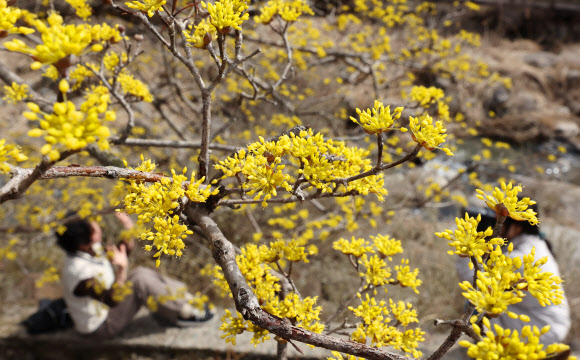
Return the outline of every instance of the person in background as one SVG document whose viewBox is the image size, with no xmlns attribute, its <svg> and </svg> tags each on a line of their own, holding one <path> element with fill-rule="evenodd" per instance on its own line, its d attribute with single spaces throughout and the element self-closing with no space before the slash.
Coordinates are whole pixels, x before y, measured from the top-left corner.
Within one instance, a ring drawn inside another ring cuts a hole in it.
<svg viewBox="0 0 580 360">
<path fill-rule="evenodd" d="M 157 315 L 171 324 L 183 327 L 199 325 L 211 319 L 213 315 L 206 303 L 205 309 L 200 311 L 188 302 L 194 297 L 186 291 L 186 285 L 145 267 L 138 267 L 129 272 L 127 254 L 134 246 L 133 240 L 108 247 L 105 252 L 102 245 L 102 230 L 96 222 L 81 219 L 66 224 L 66 231 L 57 237 L 57 244 L 67 253 L 61 275 L 65 302 L 78 332 L 98 340 L 110 339 L 120 333 L 129 323 L 140 308 L 149 301 L 169 296 L 176 298 L 169 301 L 156 301 Z M 116 216 L 127 230 L 133 227 L 133 222 L 126 214 L 117 212 Z"/>
<path fill-rule="evenodd" d="M 490 319 L 491 324 L 497 324 L 506 329 L 518 330 L 520 334 L 523 327 L 527 325 L 537 327 L 541 330 L 545 325 L 550 325 L 550 331 L 541 337 L 541 342 L 548 345 L 553 343 L 565 341 L 571 326 L 570 308 L 564 293 L 564 301 L 559 305 L 541 306 L 538 300 L 528 293 L 520 303 L 510 305 L 508 309 L 517 314 L 524 314 L 530 317 L 530 322 L 524 322 L 518 319 L 512 319 L 506 314 Z M 502 248 L 504 254 L 508 253 L 508 244 L 513 243 L 513 249 L 509 257 L 515 258 L 530 254 L 531 250 L 535 247 L 535 261 L 543 257 L 548 257 L 547 263 L 542 266 L 542 270 L 549 272 L 556 276 L 560 277 L 560 272 L 549 242 L 540 235 L 539 225 L 532 225 L 527 221 L 517 221 L 508 217 L 504 223 L 500 236 L 508 240 Z M 477 231 L 484 231 L 489 227 L 495 226 L 495 213 L 486 209 L 479 211 L 466 210 L 470 217 L 476 217 L 481 213 L 482 219 L 479 224 Z M 461 281 L 473 282 L 473 271 L 468 266 L 469 258 L 459 258 L 456 263 L 457 271 Z M 532 205 L 531 208 L 538 214 L 537 205 Z M 522 267 L 518 271 L 523 272 Z"/>
</svg>

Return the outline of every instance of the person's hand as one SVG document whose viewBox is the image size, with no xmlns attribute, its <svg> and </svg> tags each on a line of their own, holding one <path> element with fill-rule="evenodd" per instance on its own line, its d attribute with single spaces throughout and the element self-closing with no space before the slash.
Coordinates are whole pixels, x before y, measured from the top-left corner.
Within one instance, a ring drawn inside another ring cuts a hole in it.
<svg viewBox="0 0 580 360">
<path fill-rule="evenodd" d="M 124 228 L 127 229 L 131 229 L 134 225 L 133 221 L 132 220 L 126 213 L 120 212 L 115 212 L 115 215 L 120 222 L 122 223 Z"/>
<path fill-rule="evenodd" d="M 112 264 L 117 266 L 121 269 L 127 269 L 128 265 L 127 249 L 125 245 L 126 244 L 121 244 L 117 247 L 118 246 L 110 246 L 107 250 L 112 253 L 111 260 L 110 260 Z"/>
</svg>

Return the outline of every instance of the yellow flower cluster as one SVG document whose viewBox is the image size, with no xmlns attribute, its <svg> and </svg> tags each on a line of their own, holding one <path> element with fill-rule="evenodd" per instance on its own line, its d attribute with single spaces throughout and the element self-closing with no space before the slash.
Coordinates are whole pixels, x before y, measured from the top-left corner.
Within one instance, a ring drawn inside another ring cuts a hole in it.
<svg viewBox="0 0 580 360">
<path fill-rule="evenodd" d="M 392 279 L 391 278 L 391 270 L 386 263 L 380 256 L 376 255 L 371 255 L 370 257 L 365 253 L 359 260 L 359 264 L 363 266 L 366 272 L 360 272 L 359 275 L 360 277 L 365 279 L 366 283 L 370 284 L 375 287 L 382 286 L 389 283 Z"/>
<path fill-rule="evenodd" d="M 364 358 L 353 356 L 355 355 L 345 354 L 346 358 L 342 356 L 342 354 L 336 351 L 331 351 L 331 352 L 334 357 L 327 357 L 327 360 L 364 360 Z"/>
<path fill-rule="evenodd" d="M 255 23 L 268 24 L 272 21 L 275 16 L 279 15 L 285 22 L 295 22 L 303 14 L 315 15 L 305 0 L 269 0 L 261 10 L 260 15 L 254 17 Z"/>
<path fill-rule="evenodd" d="M 359 271 L 359 276 L 363 279 L 366 286 L 374 287 L 378 287 L 396 282 L 392 276 L 392 269 L 385 260 L 392 261 L 392 256 L 403 252 L 400 241 L 391 238 L 387 235 L 370 236 L 370 237 L 373 239 L 373 245 L 363 238 L 355 238 L 354 235 L 350 241 L 342 238 L 333 243 L 333 248 L 347 255 L 357 258 L 357 268 Z M 401 259 L 401 265 L 394 266 L 397 273 L 396 281 L 403 287 L 410 287 L 418 294 L 417 287 L 421 286 L 422 282 L 418 277 L 419 273 L 419 269 L 410 270 L 408 259 Z"/>
<path fill-rule="evenodd" d="M 492 328 L 489 319 L 483 317 L 483 325 L 488 329 L 482 339 L 475 344 L 465 340 L 459 342 L 460 345 L 467 348 L 467 355 L 472 358 L 484 360 L 509 359 L 547 359 L 552 358 L 556 355 L 569 349 L 569 346 L 557 343 L 546 346 L 541 343 L 540 337 L 549 331 L 550 326 L 546 326 L 540 330 L 535 326 L 524 326 L 520 333 L 516 330 L 504 329 L 500 326 L 496 324 Z M 473 324 L 474 331 L 481 337 L 483 328 L 482 330 L 478 325 Z"/>
<path fill-rule="evenodd" d="M 20 26 L 16 26 L 15 23 L 27 14 L 27 10 L 22 10 L 12 6 L 8 6 L 7 0 L 0 0 L 0 39 L 10 34 L 31 34 L 35 30 L 27 27 Z"/>
<path fill-rule="evenodd" d="M 2 98 L 9 103 L 15 104 L 29 97 L 28 92 L 28 85 L 24 84 L 20 85 L 14 82 L 9 86 L 4 86 L 5 94 L 6 95 Z"/>
<path fill-rule="evenodd" d="M 64 0 L 75 9 L 76 13 L 76 15 L 83 19 L 83 20 L 87 20 L 92 14 L 92 10 L 90 6 L 86 1 L 87 0 Z"/>
<path fill-rule="evenodd" d="M 6 163 L 10 157 L 11 158 L 16 161 L 21 162 L 27 160 L 28 158 L 26 155 L 22 154 L 20 148 L 15 145 L 6 144 L 6 139 L 0 139 L 0 173 L 6 173 L 10 171 L 10 167 Z"/>
<path fill-rule="evenodd" d="M 467 280 L 458 285 L 465 291 L 462 295 L 475 305 L 478 312 L 485 313 L 495 316 L 505 313 L 512 318 L 519 318 L 523 321 L 529 321 L 528 315 L 519 315 L 507 310 L 509 305 L 519 303 L 526 295 L 524 291 L 529 290 L 530 284 L 534 290 L 529 293 L 538 299 L 541 305 L 560 304 L 563 300 L 563 292 L 560 287 L 562 280 L 551 273 L 541 271 L 540 267 L 545 263 L 545 258 L 534 263 L 535 249 L 527 256 L 512 258 L 503 254 L 499 245 L 490 254 L 490 259 L 483 266 L 484 271 L 477 271 L 476 289 Z M 517 272 L 524 264 L 524 273 Z M 507 248 L 510 252 L 513 248 L 513 243 Z"/>
<path fill-rule="evenodd" d="M 263 199 L 262 206 L 267 207 L 267 200 L 278 195 L 277 189 L 281 187 L 292 193 L 291 183 L 294 178 L 286 172 L 286 165 L 282 163 L 282 157 L 288 155 L 301 164 L 294 174 L 297 178 L 302 175 L 310 184 L 323 192 L 332 192 L 338 185 L 330 182 L 337 178 L 347 178 L 365 171 L 372 169 L 371 160 L 366 158 L 368 150 L 346 147 L 343 142 L 325 141 L 321 133 L 314 134 L 312 129 L 302 130 L 299 134 L 284 135 L 273 141 L 265 141 L 261 136 L 259 141 L 248 146 L 247 151 L 243 150 L 238 151 L 233 157 L 229 157 L 215 165 L 216 169 L 222 170 L 225 175 L 221 178 L 238 177 L 241 182 L 241 187 L 251 195 L 255 195 L 254 200 Z M 374 193 L 382 202 L 383 196 L 388 193 L 384 186 L 383 173 L 346 183 L 346 191 L 355 191 L 364 195 Z M 244 182 L 240 175 L 244 175 L 246 178 Z"/>
<path fill-rule="evenodd" d="M 435 87 L 415 86 L 411 90 L 410 96 L 412 100 L 417 101 L 421 107 L 428 107 L 434 103 L 438 101 L 445 96 L 443 90 Z"/>
<path fill-rule="evenodd" d="M 262 260 L 271 263 L 282 259 L 293 262 L 297 262 L 301 261 L 305 262 L 309 262 L 307 255 L 314 255 L 318 253 L 318 248 L 314 245 L 306 246 L 308 239 L 304 237 L 299 237 L 298 239 L 294 239 L 288 242 L 283 240 L 279 240 L 272 242 L 267 246 L 263 245 L 260 246 Z"/>
<path fill-rule="evenodd" d="M 44 113 L 36 103 L 28 102 L 28 108 L 32 111 L 22 113 L 30 121 L 39 121 L 40 128 L 33 129 L 28 132 L 28 136 L 35 137 L 43 136 L 47 143 L 41 149 L 41 153 L 48 156 L 54 161 L 60 157 L 59 151 L 53 147 L 59 144 L 70 150 L 78 150 L 96 141 L 101 149 L 107 149 L 109 145 L 107 139 L 110 135 L 109 128 L 103 125 L 103 121 L 114 121 L 116 117 L 114 111 L 107 111 L 110 100 L 110 96 L 107 89 L 102 86 L 93 87 L 86 95 L 86 99 L 77 110 L 75 103 L 66 100 L 66 92 L 70 89 L 67 80 L 61 80 L 59 87 L 66 101 L 54 103 L 52 114 Z"/>
<path fill-rule="evenodd" d="M 563 291 L 560 286 L 563 281 L 559 278 L 551 275 L 554 275 L 552 273 L 541 271 L 540 267 L 547 262 L 548 258 L 544 257 L 534 263 L 535 252 L 535 248 L 533 248 L 530 254 L 523 256 L 524 268 L 523 275 L 523 279 L 527 285 L 526 290 L 539 301 L 540 305 L 544 306 L 552 304 L 560 304 L 563 299 Z"/>
<path fill-rule="evenodd" d="M 390 346 L 397 350 L 401 350 L 417 358 L 423 354 L 417 348 L 420 342 L 424 340 L 423 336 L 424 332 L 419 328 L 401 330 L 391 324 L 393 319 L 389 316 L 392 314 L 397 323 L 406 328 L 411 322 L 418 322 L 416 311 L 412 309 L 412 305 L 401 302 L 397 304 L 390 300 L 391 311 L 384 300 L 378 301 L 366 294 L 366 300 L 362 300 L 360 292 L 358 296 L 361 300 L 361 304 L 355 308 L 351 306 L 349 309 L 358 317 L 362 319 L 362 321 L 351 335 L 351 340 L 365 344 L 369 338 L 372 346 Z"/>
<path fill-rule="evenodd" d="M 200 21 L 196 26 L 189 25 L 187 30 L 182 31 L 185 36 L 187 42 L 192 46 L 198 48 L 204 48 L 212 42 L 215 37 L 217 31 L 215 27 L 214 27 L 207 18 Z M 194 30 L 193 34 L 190 33 Z"/>
<path fill-rule="evenodd" d="M 216 4 L 201 2 L 202 6 L 207 9 L 210 17 L 209 20 L 218 32 L 226 34 L 232 29 L 241 30 L 242 23 L 249 18 L 249 14 L 244 12 L 248 7 L 246 0 L 218 0 L 214 3 Z"/>
<path fill-rule="evenodd" d="M 185 287 L 181 287 L 173 291 L 167 293 L 154 296 L 155 295 L 149 295 L 147 299 L 146 304 L 147 308 L 152 312 L 156 312 L 159 310 L 159 306 L 171 301 L 185 300 L 196 308 L 203 311 L 207 303 L 210 309 L 214 308 L 213 304 L 208 304 L 209 300 L 208 295 L 202 295 L 198 292 L 194 295 L 188 293 L 188 289 Z"/>
<path fill-rule="evenodd" d="M 95 74 L 88 68 L 82 65 L 78 64 L 69 72 L 69 78 L 73 85 L 72 85 L 71 89 L 74 91 L 80 88 L 85 79 L 95 76 Z"/>
<path fill-rule="evenodd" d="M 38 69 L 44 64 L 53 64 L 71 55 L 79 56 L 88 51 L 92 51 L 96 52 L 100 51 L 104 48 L 99 42 L 106 41 L 115 42 L 120 41 L 121 35 L 117 29 L 112 29 L 107 24 L 91 26 L 87 24 L 75 25 L 64 25 L 62 17 L 54 12 L 49 15 L 47 22 L 48 24 L 41 20 L 37 20 L 33 23 L 40 34 L 42 42 L 34 48 L 30 47 L 20 40 L 15 39 L 4 44 L 8 50 L 28 54 L 35 60 L 31 67 L 33 69 Z"/>
<path fill-rule="evenodd" d="M 340 251 L 345 254 L 354 256 L 358 258 L 362 257 L 366 253 L 374 253 L 373 247 L 368 241 L 363 238 L 355 239 L 354 235 L 350 241 L 343 238 L 338 240 L 333 243 L 333 248 Z"/>
<path fill-rule="evenodd" d="M 478 198 L 485 201 L 489 208 L 497 212 L 501 212 L 501 208 L 497 206 L 502 203 L 509 212 L 509 217 L 518 221 L 528 221 L 531 225 L 535 225 L 539 223 L 539 221 L 536 217 L 537 213 L 527 207 L 530 205 L 536 204 L 536 202 L 527 197 L 518 200 L 518 193 L 522 191 L 522 186 L 520 185 L 513 186 L 511 182 L 506 185 L 505 182 L 501 182 L 501 190 L 496 187 L 491 196 L 486 194 L 481 190 L 477 188 Z M 500 213 L 501 216 L 506 214 Z"/>
<path fill-rule="evenodd" d="M 153 102 L 153 97 L 148 88 L 148 86 L 139 80 L 134 78 L 133 75 L 124 71 L 118 76 L 117 80 L 123 90 L 124 93 L 132 95 L 143 101 L 148 102 Z"/>
<path fill-rule="evenodd" d="M 409 122 L 409 127 L 412 133 L 413 140 L 424 147 L 428 150 L 440 149 L 450 156 L 454 154 L 447 148 L 440 147 L 440 145 L 444 143 L 447 136 L 445 133 L 446 132 L 441 121 L 436 122 L 435 127 L 433 124 L 433 119 L 427 114 L 420 117 L 410 117 Z"/>
<path fill-rule="evenodd" d="M 163 6 L 166 2 L 166 0 L 143 0 L 139 1 L 135 0 L 132 2 L 127 2 L 124 4 L 130 8 L 142 11 L 147 13 L 149 17 L 152 17 L 156 10 L 163 11 Z"/>
<path fill-rule="evenodd" d="M 204 202 L 211 195 L 217 193 L 217 189 L 212 191 L 209 187 L 201 188 L 204 178 L 195 182 L 195 173 L 192 173 L 191 181 L 185 186 L 187 168 L 184 168 L 182 174 L 178 174 L 172 169 L 172 177 L 163 177 L 160 181 L 150 184 L 127 179 L 127 185 L 121 184 L 126 187 L 126 194 L 124 199 L 125 211 L 129 214 L 138 214 L 138 224 L 144 224 L 152 222 L 155 232 L 151 230 L 141 233 L 141 239 L 152 241 L 153 245 L 145 245 L 145 251 L 151 251 L 154 246 L 157 251 L 154 255 L 158 267 L 160 263 L 159 257 L 163 254 L 180 257 L 183 253 L 185 246 L 182 239 L 193 233 L 186 225 L 180 224 L 178 215 L 173 213 L 182 203 L 185 196 L 195 202 Z M 156 166 L 149 160 L 145 161 L 141 155 L 142 164 L 136 170 L 151 172 Z"/>
<path fill-rule="evenodd" d="M 278 278 L 271 274 L 272 267 L 265 260 L 270 256 L 270 252 L 267 246 L 258 246 L 254 244 L 248 244 L 241 249 L 241 254 L 236 256 L 236 261 L 241 271 L 249 285 L 253 288 L 255 293 L 259 300 L 263 303 L 276 296 L 276 293 L 280 291 L 280 287 Z M 214 278 L 214 282 L 222 291 L 223 296 L 227 295 L 232 296 L 227 283 L 219 266 L 215 266 L 211 273 Z"/>
<path fill-rule="evenodd" d="M 38 289 L 44 286 L 44 284 L 48 283 L 57 282 L 60 280 L 59 272 L 56 267 L 52 266 L 51 266 L 44 270 L 44 271 L 40 279 L 36 280 L 35 285 Z"/>
<path fill-rule="evenodd" d="M 402 241 L 391 238 L 387 235 L 369 236 L 373 241 L 374 245 L 376 249 L 380 254 L 382 258 L 388 257 L 390 258 L 391 256 L 404 252 L 402 247 L 401 242 Z"/>
<path fill-rule="evenodd" d="M 462 257 L 475 257 L 481 263 L 483 262 L 482 257 L 485 253 L 492 251 L 495 245 L 503 245 L 505 241 L 501 238 L 494 238 L 487 241 L 486 238 L 492 235 L 493 231 L 490 227 L 484 231 L 479 232 L 476 230 L 481 219 L 480 213 L 477 218 L 471 218 L 466 212 L 465 219 L 456 218 L 455 221 L 457 226 L 457 230 L 453 231 L 446 229 L 445 232 L 438 232 L 434 235 L 443 238 L 449 241 L 449 246 L 455 247 L 455 251 L 449 251 L 449 255 L 456 254 Z M 473 270 L 473 265 L 470 261 L 469 266 Z"/>
<path fill-rule="evenodd" d="M 415 293 L 420 293 L 416 288 L 422 285 L 422 281 L 418 277 L 420 269 L 416 268 L 411 272 L 409 265 L 409 259 L 401 259 L 401 265 L 394 266 L 397 273 L 397 279 L 402 287 L 411 287 Z"/>
<path fill-rule="evenodd" d="M 13 248 L 19 241 L 19 240 L 15 238 L 10 240 L 8 244 L 4 247 L 0 248 L 0 260 L 5 259 L 9 260 L 13 260 L 17 258 L 17 254 L 14 250 L 13 252 Z"/>
<path fill-rule="evenodd" d="M 357 108 L 356 110 L 360 120 L 357 120 L 353 117 L 349 117 L 352 121 L 362 126 L 365 132 L 369 134 L 373 134 L 380 133 L 395 129 L 393 128 L 395 120 L 399 119 L 404 108 L 400 107 L 395 108 L 395 109 L 391 115 L 390 106 L 384 107 L 383 103 L 375 99 L 373 110 L 369 109 L 362 111 Z M 404 128 L 400 128 L 401 131 L 408 131 Z"/>
<path fill-rule="evenodd" d="M 324 330 L 325 326 L 319 322 L 319 315 L 322 309 L 320 306 L 315 306 L 318 297 L 307 297 L 302 299 L 295 293 L 289 293 L 281 302 L 278 297 L 271 298 L 269 302 L 264 305 L 264 309 L 270 313 L 278 317 L 290 319 L 295 325 L 319 334 Z"/>
<path fill-rule="evenodd" d="M 115 282 L 112 286 L 111 291 L 112 289 L 112 298 L 116 303 L 120 303 L 124 300 L 126 296 L 131 295 L 133 292 L 133 285 L 131 281 L 126 281 L 125 283 L 121 285 Z"/>
</svg>

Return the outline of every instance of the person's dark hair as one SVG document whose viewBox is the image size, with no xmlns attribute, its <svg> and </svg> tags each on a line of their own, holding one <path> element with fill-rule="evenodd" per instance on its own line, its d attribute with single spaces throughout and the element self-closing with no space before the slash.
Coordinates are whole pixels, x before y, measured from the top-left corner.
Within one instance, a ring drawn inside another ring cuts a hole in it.
<svg viewBox="0 0 580 360">
<path fill-rule="evenodd" d="M 69 222 L 65 223 L 66 229 L 62 235 L 57 233 L 57 244 L 66 252 L 70 254 L 78 250 L 79 245 L 90 243 L 90 238 L 92 234 L 92 229 L 89 221 L 87 220 L 78 218 Z M 64 218 L 74 217 L 78 217 L 77 212 L 68 212 Z"/>
<path fill-rule="evenodd" d="M 513 224 L 517 224 L 522 227 L 522 233 L 530 235 L 540 235 L 540 230 L 538 225 L 532 225 L 527 221 L 520 221 L 514 220 L 509 217 L 504 221 L 504 226 L 507 230 Z M 536 217 L 540 218 L 539 217 L 539 210 L 537 204 L 534 204 L 527 207 L 535 212 L 536 212 Z"/>
</svg>

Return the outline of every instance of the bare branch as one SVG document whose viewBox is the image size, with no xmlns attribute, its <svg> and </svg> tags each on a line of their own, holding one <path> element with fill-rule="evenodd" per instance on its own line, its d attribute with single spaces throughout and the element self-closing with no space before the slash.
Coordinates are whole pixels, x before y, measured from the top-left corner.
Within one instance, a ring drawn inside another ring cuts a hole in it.
<svg viewBox="0 0 580 360">
<path fill-rule="evenodd" d="M 138 146 L 157 147 L 180 148 L 188 148 L 197 149 L 201 148 L 201 142 L 173 140 L 151 139 L 136 139 L 133 138 L 125 140 L 125 142 L 118 145 L 131 146 Z M 208 146 L 210 150 L 227 151 L 236 151 L 241 148 L 235 146 L 212 143 Z"/>
</svg>

